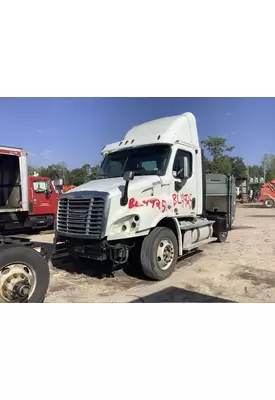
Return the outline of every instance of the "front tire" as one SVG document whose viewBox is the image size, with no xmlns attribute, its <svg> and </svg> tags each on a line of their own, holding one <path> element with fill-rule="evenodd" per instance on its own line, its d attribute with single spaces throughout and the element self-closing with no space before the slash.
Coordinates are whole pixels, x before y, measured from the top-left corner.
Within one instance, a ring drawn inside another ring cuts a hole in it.
<svg viewBox="0 0 275 400">
<path fill-rule="evenodd" d="M 39 253 L 32 249 L 24 246 L 9 245 L 0 247 L 0 302 L 13 303 L 13 302 L 36 303 L 42 303 L 46 296 L 48 290 L 50 278 L 50 271 L 48 263 L 45 260 Z"/>
<path fill-rule="evenodd" d="M 274 206 L 274 200 L 270 198 L 266 199 L 265 199 L 263 203 L 264 207 L 269 208 L 273 208 Z"/>
<path fill-rule="evenodd" d="M 160 281 L 167 279 L 171 275 L 174 270 L 175 266 L 177 262 L 178 254 L 178 244 L 177 239 L 174 233 L 169 229 L 165 227 L 155 227 L 144 239 L 141 248 L 141 263 L 144 274 L 151 279 Z"/>
</svg>

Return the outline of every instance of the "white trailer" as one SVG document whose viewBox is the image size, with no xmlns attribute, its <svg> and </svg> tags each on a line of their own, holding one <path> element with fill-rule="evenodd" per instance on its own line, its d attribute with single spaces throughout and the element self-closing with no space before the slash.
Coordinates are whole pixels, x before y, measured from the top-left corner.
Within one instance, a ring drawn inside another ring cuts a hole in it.
<svg viewBox="0 0 275 400">
<path fill-rule="evenodd" d="M 38 243 L 33 242 L 27 239 L 22 239 L 4 235 L 0 235 L 0 303 L 29 302 L 43 302 L 48 289 L 50 276 L 48 261 L 50 254 Z M 22 149 L 11 147 L 0 146 L 0 223 L 8 217 L 13 221 L 18 221 L 18 214 L 29 211 L 28 196 L 28 168 L 27 153 Z"/>
<path fill-rule="evenodd" d="M 28 191 L 28 163 L 27 154 L 23 149 L 19 148 L 0 146 L 0 214 L 8 213 L 25 212 L 29 212 Z"/>
</svg>

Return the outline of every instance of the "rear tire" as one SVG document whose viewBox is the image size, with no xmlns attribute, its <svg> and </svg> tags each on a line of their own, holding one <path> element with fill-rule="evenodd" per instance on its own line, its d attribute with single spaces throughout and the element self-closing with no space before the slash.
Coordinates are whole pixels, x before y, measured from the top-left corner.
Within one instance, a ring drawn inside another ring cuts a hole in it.
<svg viewBox="0 0 275 400">
<path fill-rule="evenodd" d="M 141 248 L 141 263 L 144 274 L 148 277 L 154 280 L 158 280 L 158 281 L 167 279 L 173 273 L 178 257 L 178 242 L 174 233 L 169 229 L 165 227 L 155 227 L 144 239 Z"/>
<path fill-rule="evenodd" d="M 217 233 L 217 242 L 222 243 L 223 243 L 227 240 L 228 234 L 228 232 L 221 232 Z"/>
<path fill-rule="evenodd" d="M 42 303 L 46 296 L 48 290 L 50 279 L 50 271 L 48 263 L 45 260 L 38 252 L 28 247 L 12 245 L 9 245 L 0 247 L 0 302 L 8 302 Z M 26 297 L 18 298 L 14 300 L 7 300 L 7 287 L 8 291 L 23 282 L 27 282 L 30 288 L 29 293 Z"/>
<path fill-rule="evenodd" d="M 263 203 L 264 207 L 269 208 L 275 207 L 274 206 L 274 200 L 270 198 L 266 199 L 265 199 Z"/>
</svg>

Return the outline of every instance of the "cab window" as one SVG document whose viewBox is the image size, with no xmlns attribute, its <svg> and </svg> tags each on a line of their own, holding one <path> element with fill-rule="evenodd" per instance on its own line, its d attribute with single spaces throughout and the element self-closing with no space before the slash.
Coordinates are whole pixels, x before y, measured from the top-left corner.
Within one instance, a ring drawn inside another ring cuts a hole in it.
<svg viewBox="0 0 275 400">
<path fill-rule="evenodd" d="M 192 159 L 192 154 L 189 152 L 182 150 L 177 150 L 173 166 L 173 176 L 176 177 L 180 171 L 180 170 L 184 169 L 184 158 L 186 158 L 188 159 L 189 167 L 189 178 L 191 177 L 193 172 Z"/>
<path fill-rule="evenodd" d="M 50 181 L 34 181 L 33 184 L 33 186 L 35 193 L 47 193 L 51 192 L 51 190 Z"/>
</svg>

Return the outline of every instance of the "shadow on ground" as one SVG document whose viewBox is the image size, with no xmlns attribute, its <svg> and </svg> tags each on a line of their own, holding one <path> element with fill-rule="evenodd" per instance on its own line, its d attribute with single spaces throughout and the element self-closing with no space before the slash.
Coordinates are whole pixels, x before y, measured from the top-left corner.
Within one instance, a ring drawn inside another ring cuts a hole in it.
<svg viewBox="0 0 275 400">
<path fill-rule="evenodd" d="M 74 259 L 65 252 L 63 245 L 58 245 L 56 253 L 52 257 L 52 263 L 55 268 L 71 273 L 89 276 L 89 277 L 101 279 L 106 278 L 112 278 L 122 276 L 128 276 L 139 280 L 152 282 L 152 280 L 144 275 L 139 260 L 139 256 L 135 256 L 122 268 L 114 270 L 111 264 L 98 262 L 93 260 L 85 259 Z M 191 266 L 197 259 L 203 256 L 203 250 L 199 249 L 180 258 L 179 259 L 175 269 L 178 270 L 179 268 Z"/>
<path fill-rule="evenodd" d="M 250 203 L 248 204 L 243 204 L 238 207 L 246 208 L 250 208 L 254 209 L 257 208 L 255 209 L 267 208 L 265 207 L 261 204 Z"/>
<path fill-rule="evenodd" d="M 6 230 L 3 232 L 0 233 L 4 235 L 5 236 L 11 236 L 16 237 L 29 238 L 29 236 L 41 234 L 41 235 L 48 234 L 53 234 L 54 232 L 54 230 L 53 229 L 49 227 L 50 228 L 42 228 L 44 229 L 38 228 L 37 229 L 31 228 L 25 228 L 10 230 Z"/>
<path fill-rule="evenodd" d="M 62 248 L 61 249 L 57 249 L 57 251 L 52 257 L 51 261 L 54 268 L 65 271 L 69 273 L 80 275 L 85 275 L 92 278 L 96 278 L 100 279 L 107 278 L 111 278 L 115 276 L 111 268 L 108 264 L 104 265 L 98 262 L 92 260 L 86 259 L 75 259 L 64 252 Z"/>
<path fill-rule="evenodd" d="M 273 214 L 259 214 L 253 215 L 254 214 L 250 215 L 247 217 L 260 218 L 275 218 L 275 214 L 271 215 Z"/>
<path fill-rule="evenodd" d="M 131 263 L 131 269 L 127 264 L 124 269 L 120 268 L 114 269 L 110 263 L 104 263 L 93 260 L 82 258 L 74 258 L 67 253 L 64 249 L 63 244 L 57 246 L 56 253 L 52 257 L 52 264 L 55 268 L 71 273 L 79 275 L 85 275 L 92 278 L 102 279 L 105 278 L 112 278 L 122 276 L 128 276 L 143 280 L 149 280 L 143 273 L 141 267 L 138 263 L 134 262 Z"/>
<path fill-rule="evenodd" d="M 174 287 L 170 287 L 160 291 L 144 297 L 140 297 L 130 302 L 131 303 L 236 303 L 226 299 L 208 295 L 185 289 Z"/>
<path fill-rule="evenodd" d="M 254 286 L 258 286 L 263 285 L 267 288 L 275 288 L 275 272 L 269 270 L 259 269 L 251 267 L 245 267 L 245 269 L 242 265 L 234 271 L 235 276 L 242 279 L 246 281 L 251 281 Z"/>
<path fill-rule="evenodd" d="M 255 229 L 258 227 L 245 225 L 241 225 L 239 226 L 232 226 L 232 230 L 238 230 L 251 229 Z"/>
</svg>

